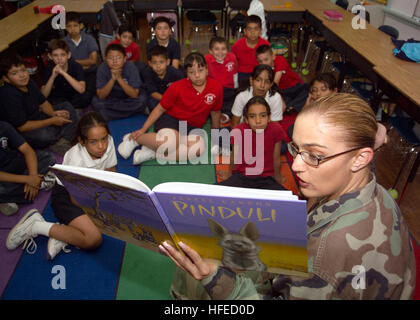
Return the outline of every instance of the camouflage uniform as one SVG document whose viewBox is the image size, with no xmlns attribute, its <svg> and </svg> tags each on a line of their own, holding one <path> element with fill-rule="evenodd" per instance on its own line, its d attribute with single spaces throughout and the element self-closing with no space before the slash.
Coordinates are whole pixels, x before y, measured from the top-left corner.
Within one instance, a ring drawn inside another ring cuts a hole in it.
<svg viewBox="0 0 420 320">
<path fill-rule="evenodd" d="M 308 279 L 288 276 L 256 275 L 252 278 L 246 275 L 223 272 L 214 273 L 200 282 L 193 282 L 191 277 L 178 271 L 176 275 L 180 276 L 171 288 L 172 294 L 178 298 L 210 298 L 204 287 L 206 288 L 212 298 L 225 299 L 411 299 L 414 291 L 416 271 L 413 249 L 406 224 L 397 205 L 385 189 L 376 183 L 375 177 L 362 189 L 343 195 L 336 200 L 320 202 L 309 213 L 307 218 L 308 238 Z M 181 279 L 186 280 L 187 285 L 179 286 Z M 364 277 L 366 281 L 358 281 Z"/>
</svg>

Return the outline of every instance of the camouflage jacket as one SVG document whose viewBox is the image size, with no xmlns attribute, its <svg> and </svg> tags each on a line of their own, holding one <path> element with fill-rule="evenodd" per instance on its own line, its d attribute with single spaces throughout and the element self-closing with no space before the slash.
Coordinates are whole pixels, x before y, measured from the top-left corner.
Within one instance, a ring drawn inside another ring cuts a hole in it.
<svg viewBox="0 0 420 320">
<path fill-rule="evenodd" d="M 307 219 L 308 241 L 308 278 L 262 274 L 250 276 L 246 274 L 213 274 L 200 282 L 191 281 L 192 278 L 184 273 L 177 272 L 178 276 L 171 289 L 173 296 L 178 298 L 255 299 L 411 299 L 414 291 L 416 270 L 413 250 L 408 230 L 400 211 L 395 202 L 384 188 L 376 183 L 374 177 L 364 188 L 342 196 L 338 199 L 319 203 L 309 213 Z M 186 280 L 180 292 L 180 282 Z M 217 286 L 217 293 L 211 290 Z"/>
</svg>

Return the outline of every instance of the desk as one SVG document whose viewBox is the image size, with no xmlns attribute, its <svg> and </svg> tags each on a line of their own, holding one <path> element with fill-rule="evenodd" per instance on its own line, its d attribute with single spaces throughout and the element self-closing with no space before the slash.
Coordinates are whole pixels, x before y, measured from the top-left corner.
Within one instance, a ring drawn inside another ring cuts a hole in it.
<svg viewBox="0 0 420 320">
<path fill-rule="evenodd" d="M 52 14 L 35 14 L 33 8 L 34 6 L 45 7 L 55 4 L 63 5 L 66 11 L 74 11 L 82 13 L 96 13 L 100 11 L 103 5 L 108 0 L 92 0 L 88 1 L 76 0 L 37 0 L 22 8 L 0 21 L 1 38 L 0 39 L 0 52 L 1 52 L 8 48 L 10 44 L 18 40 L 24 36 L 37 29 L 39 25 L 51 18 Z"/>
<path fill-rule="evenodd" d="M 353 29 L 352 22 L 354 15 L 350 12 L 346 11 L 327 0 L 297 0 L 300 5 L 308 10 L 306 17 L 307 21 L 319 29 L 329 44 L 336 50 L 345 56 L 348 61 L 359 69 L 371 80 L 377 84 L 389 96 L 396 100 L 401 107 L 407 111 L 416 121 L 420 122 L 420 65 L 415 63 L 404 61 L 394 56 L 392 52 L 394 46 L 389 36 L 367 23 L 365 29 Z M 327 9 L 333 9 L 339 11 L 343 16 L 343 20 L 339 22 L 329 20 L 324 17 L 322 12 Z M 346 64 L 342 70 L 339 79 L 339 83 L 342 83 L 346 70 Z"/>
</svg>

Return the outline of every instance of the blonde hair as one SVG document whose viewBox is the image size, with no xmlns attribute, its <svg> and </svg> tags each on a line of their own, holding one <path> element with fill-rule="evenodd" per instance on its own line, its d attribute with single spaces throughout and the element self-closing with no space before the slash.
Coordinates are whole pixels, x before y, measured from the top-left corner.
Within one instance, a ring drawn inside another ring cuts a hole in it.
<svg viewBox="0 0 420 320">
<path fill-rule="evenodd" d="M 370 106 L 363 100 L 356 95 L 345 93 L 337 93 L 323 97 L 304 107 L 299 116 L 308 113 L 317 113 L 322 121 L 335 127 L 339 130 L 337 138 L 341 139 L 351 148 L 362 148 L 367 147 L 374 148 L 376 133 L 378 128 L 376 118 Z"/>
</svg>

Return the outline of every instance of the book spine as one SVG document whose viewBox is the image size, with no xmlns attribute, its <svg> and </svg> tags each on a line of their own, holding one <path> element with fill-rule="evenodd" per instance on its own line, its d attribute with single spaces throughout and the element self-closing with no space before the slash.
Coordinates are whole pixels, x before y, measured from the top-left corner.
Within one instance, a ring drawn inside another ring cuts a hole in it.
<svg viewBox="0 0 420 320">
<path fill-rule="evenodd" d="M 155 193 L 150 191 L 149 196 L 153 203 L 163 222 L 174 243 L 178 250 L 182 251 L 182 249 L 177 244 L 181 241 L 180 240 L 176 234 L 174 229 L 168 218 L 157 197 Z"/>
</svg>

